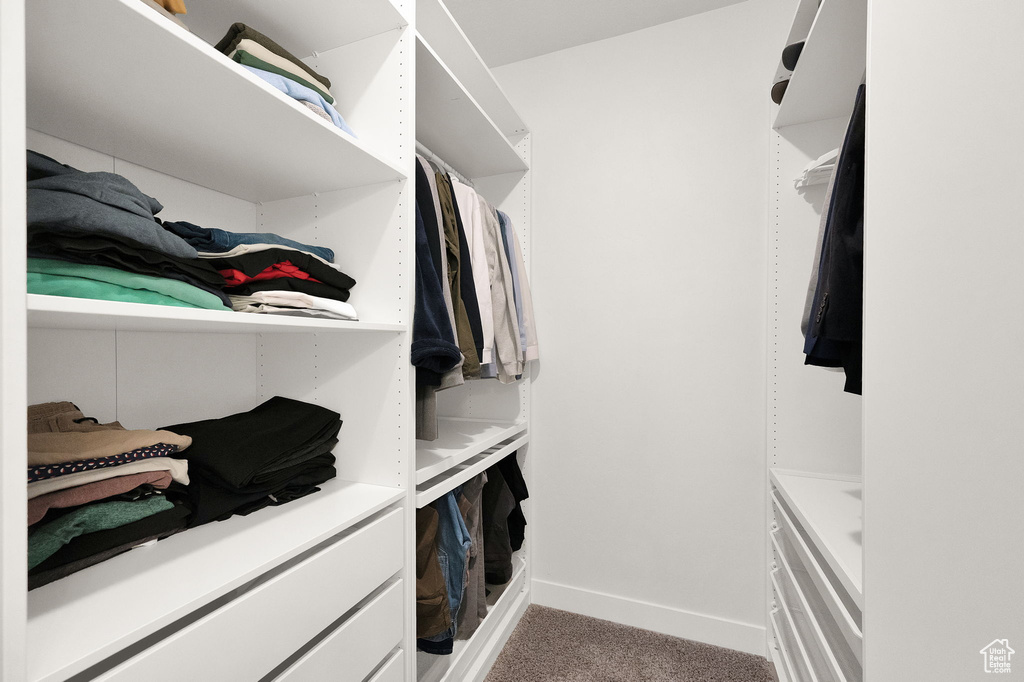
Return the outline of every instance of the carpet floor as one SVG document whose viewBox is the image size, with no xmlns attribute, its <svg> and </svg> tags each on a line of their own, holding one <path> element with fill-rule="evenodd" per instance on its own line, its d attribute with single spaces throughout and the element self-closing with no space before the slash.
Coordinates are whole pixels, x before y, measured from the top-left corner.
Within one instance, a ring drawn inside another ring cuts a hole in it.
<svg viewBox="0 0 1024 682">
<path fill-rule="evenodd" d="M 541 606 L 530 605 L 497 658 L 484 682 L 771 682 L 774 678 L 766 658 Z"/>
</svg>

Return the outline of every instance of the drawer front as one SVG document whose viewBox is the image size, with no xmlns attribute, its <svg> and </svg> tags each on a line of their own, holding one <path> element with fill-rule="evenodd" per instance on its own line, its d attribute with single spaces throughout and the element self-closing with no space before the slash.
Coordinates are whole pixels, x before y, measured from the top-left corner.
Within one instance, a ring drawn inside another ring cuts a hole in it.
<svg viewBox="0 0 1024 682">
<path fill-rule="evenodd" d="M 802 673 L 796 666 L 794 658 L 799 656 L 794 639 L 783 614 L 779 610 L 770 614 L 771 621 L 775 634 L 775 639 L 778 646 L 787 682 L 811 682 L 806 672 Z"/>
<path fill-rule="evenodd" d="M 404 682 L 404 652 L 399 649 L 368 682 Z"/>
<path fill-rule="evenodd" d="M 358 530 L 170 636 L 110 671 L 99 679 L 122 682 L 149 681 L 209 680 L 250 682 L 264 676 L 402 568 L 404 557 L 403 527 L 405 514 L 400 508 Z"/>
<path fill-rule="evenodd" d="M 811 682 L 824 682 L 816 676 L 810 653 L 808 649 L 795 619 L 799 614 L 794 612 L 778 582 L 778 572 L 776 569 L 770 576 L 773 589 L 773 596 L 779 610 L 776 615 L 782 628 L 778 633 L 781 637 L 780 642 L 785 644 L 785 649 L 788 653 L 790 666 L 796 679 Z"/>
<path fill-rule="evenodd" d="M 398 581 L 376 597 L 275 679 L 279 682 L 321 682 L 326 679 L 338 682 L 362 682 L 401 641 L 404 629 L 403 582 Z"/>
<path fill-rule="evenodd" d="M 792 572 L 795 580 L 803 589 L 806 595 L 828 612 L 839 636 L 846 644 L 857 660 L 858 665 L 862 662 L 863 635 L 860 627 L 843 601 L 832 582 L 827 576 L 798 530 L 792 519 L 778 500 L 777 493 L 773 491 L 771 495 L 774 512 L 779 524 L 779 529 L 774 533 L 773 542 L 780 558 L 785 561 Z"/>
</svg>

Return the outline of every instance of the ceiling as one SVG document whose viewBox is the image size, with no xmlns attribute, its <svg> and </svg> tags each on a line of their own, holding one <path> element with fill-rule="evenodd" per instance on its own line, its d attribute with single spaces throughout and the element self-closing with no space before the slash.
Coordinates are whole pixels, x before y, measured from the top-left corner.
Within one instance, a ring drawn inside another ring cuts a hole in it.
<svg viewBox="0 0 1024 682">
<path fill-rule="evenodd" d="M 445 0 L 446 5 L 487 64 L 494 67 L 567 48 L 631 32 L 736 3 L 743 0 Z"/>
</svg>

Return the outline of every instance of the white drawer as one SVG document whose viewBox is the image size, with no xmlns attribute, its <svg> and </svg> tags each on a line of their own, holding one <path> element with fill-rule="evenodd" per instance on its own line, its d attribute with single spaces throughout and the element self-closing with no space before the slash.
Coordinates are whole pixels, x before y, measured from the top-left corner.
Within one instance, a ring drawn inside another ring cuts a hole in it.
<svg viewBox="0 0 1024 682">
<path fill-rule="evenodd" d="M 800 655 L 797 649 L 797 645 L 785 616 L 781 611 L 775 611 L 770 614 L 776 642 L 778 646 L 783 665 L 786 682 L 811 682 L 803 662 L 799 661 L 799 669 L 797 659 Z"/>
<path fill-rule="evenodd" d="M 362 682 L 401 641 L 404 629 L 403 582 L 399 581 L 389 587 L 335 630 L 275 679 L 279 682 L 321 682 L 326 679 L 335 682 Z"/>
<path fill-rule="evenodd" d="M 368 682 L 403 682 L 404 678 L 404 652 L 400 650 L 395 653 L 373 677 Z"/>
<path fill-rule="evenodd" d="M 774 615 L 777 619 L 777 632 L 780 648 L 788 654 L 788 662 L 794 679 L 803 682 L 822 682 L 815 673 L 810 654 L 801 636 L 792 611 L 777 580 L 777 570 L 770 575 L 773 591 L 773 596 L 779 610 Z"/>
<path fill-rule="evenodd" d="M 201 680 L 250 682 L 263 677 L 402 568 L 404 557 L 404 512 L 400 509 L 389 513 L 282 572 L 111 670 L 99 679 L 119 682 Z"/>
<path fill-rule="evenodd" d="M 779 556 L 788 566 L 796 583 L 807 598 L 813 611 L 831 641 L 837 643 L 843 641 L 855 657 L 859 667 L 862 662 L 863 635 L 860 627 L 834 585 L 814 556 L 795 524 L 778 499 L 777 494 L 774 490 L 771 494 L 775 515 L 779 523 L 779 529 L 773 533 L 773 543 Z"/>
</svg>

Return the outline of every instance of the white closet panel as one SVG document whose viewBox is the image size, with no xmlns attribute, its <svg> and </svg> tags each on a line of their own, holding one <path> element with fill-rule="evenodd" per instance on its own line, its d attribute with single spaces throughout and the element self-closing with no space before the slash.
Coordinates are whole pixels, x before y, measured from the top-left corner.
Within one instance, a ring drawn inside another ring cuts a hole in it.
<svg viewBox="0 0 1024 682">
<path fill-rule="evenodd" d="M 403 323 L 410 315 L 414 285 L 408 281 L 405 269 L 408 265 L 408 240 L 403 240 L 404 224 L 410 206 L 405 183 L 389 182 L 311 196 L 265 203 L 258 207 L 258 231 L 275 232 L 299 241 L 332 248 L 335 252 L 335 263 L 347 274 L 356 280 L 348 301 L 356 308 L 360 320 L 373 323 Z"/>
<path fill-rule="evenodd" d="M 115 160 L 113 156 L 28 128 L 26 132 L 26 148 L 48 156 L 85 172 L 115 172 L 114 166 Z"/>
<path fill-rule="evenodd" d="M 257 363 L 257 348 L 255 335 L 233 334 L 187 334 L 136 332 L 122 332 L 117 335 L 116 345 L 118 366 L 117 373 L 118 415 L 126 428 L 150 428 L 198 420 L 222 417 L 250 410 L 258 404 L 257 378 L 252 369 Z"/>
<path fill-rule="evenodd" d="M 406 3 L 387 0 L 345 0 L 344 4 L 333 0 L 290 0 L 286 3 L 256 2 L 249 0 L 219 0 L 214 3 L 195 3 L 190 7 L 186 17 L 189 28 L 212 44 L 218 42 L 234 22 L 242 22 L 273 38 L 297 57 L 305 58 L 317 51 L 325 51 L 394 29 L 408 23 L 398 7 Z M 335 20 L 320 20 L 320 18 L 336 16 L 340 9 L 343 15 Z"/>
<path fill-rule="evenodd" d="M 322 51 L 304 60 L 317 72 L 331 75 L 331 93 L 336 100 L 334 105 L 358 138 L 388 157 L 401 160 L 402 131 L 413 115 L 411 89 L 407 74 L 414 39 L 410 30 L 402 27 L 352 43 Z"/>
<path fill-rule="evenodd" d="M 407 370 L 395 363 L 409 356 L 404 336 L 396 333 L 381 332 L 367 335 L 265 335 L 261 338 L 258 361 L 260 372 L 259 394 L 261 399 L 281 395 L 323 405 L 340 413 L 343 423 L 335 453 L 339 478 L 397 487 L 404 487 L 405 452 L 415 434 L 408 434 L 407 415 L 402 406 L 410 390 Z"/>
<path fill-rule="evenodd" d="M 92 416 L 104 423 L 118 420 L 117 385 L 112 378 L 116 376 L 117 360 L 114 331 L 28 329 L 28 405 L 68 400 L 76 404 L 86 416 Z"/>
</svg>

